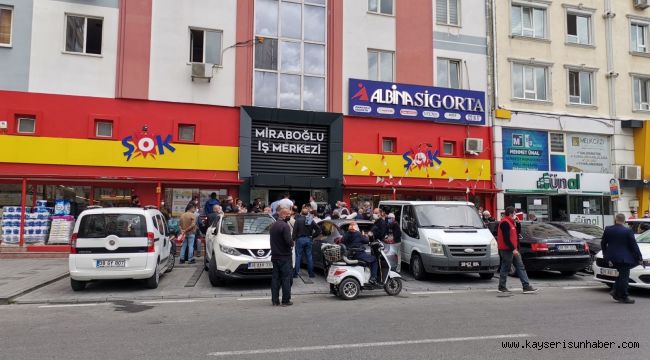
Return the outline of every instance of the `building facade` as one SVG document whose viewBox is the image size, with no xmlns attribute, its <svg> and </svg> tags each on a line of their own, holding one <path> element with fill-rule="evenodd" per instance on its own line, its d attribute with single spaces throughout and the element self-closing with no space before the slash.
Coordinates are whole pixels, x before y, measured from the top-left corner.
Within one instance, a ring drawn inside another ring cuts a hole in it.
<svg viewBox="0 0 650 360">
<path fill-rule="evenodd" d="M 648 210 L 646 205 L 639 208 L 639 176 L 635 176 L 633 167 L 627 176 L 621 176 L 619 169 L 641 165 L 635 157 L 635 135 L 646 116 L 638 81 L 644 77 L 631 70 L 647 68 L 648 58 L 631 47 L 635 44 L 634 25 L 647 10 L 634 9 L 632 1 L 512 1 L 491 1 L 490 17 L 493 39 L 493 93 L 496 119 L 493 128 L 496 170 L 495 181 L 505 191 L 498 196 L 498 209 L 513 206 L 529 213 L 534 212 L 541 220 L 567 220 L 594 223 L 601 226 L 613 223 L 614 211 Z"/>
</svg>

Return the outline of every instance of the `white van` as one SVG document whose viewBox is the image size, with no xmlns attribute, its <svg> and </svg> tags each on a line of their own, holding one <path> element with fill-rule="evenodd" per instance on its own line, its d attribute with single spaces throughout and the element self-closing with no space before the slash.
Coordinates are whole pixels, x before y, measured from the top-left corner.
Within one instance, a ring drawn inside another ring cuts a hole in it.
<svg viewBox="0 0 650 360">
<path fill-rule="evenodd" d="M 491 279 L 499 266 L 499 259 L 497 243 L 493 235 L 483 224 L 473 204 L 468 202 L 448 201 L 381 201 L 379 207 L 388 213 L 394 213 L 396 218 L 400 223 L 402 234 L 400 251 L 402 262 L 409 264 L 413 276 L 417 279 L 423 279 L 427 273 L 478 273 L 482 279 Z"/>
</svg>

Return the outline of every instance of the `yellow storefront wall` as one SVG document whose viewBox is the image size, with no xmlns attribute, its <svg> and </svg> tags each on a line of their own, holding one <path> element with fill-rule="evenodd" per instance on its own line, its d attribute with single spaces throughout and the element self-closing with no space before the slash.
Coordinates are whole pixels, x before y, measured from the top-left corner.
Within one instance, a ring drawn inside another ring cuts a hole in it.
<svg viewBox="0 0 650 360">
<path fill-rule="evenodd" d="M 650 178 L 650 130 L 648 127 L 648 122 L 644 120 L 642 128 L 634 130 L 634 142 L 635 164 L 640 165 L 642 169 L 642 179 L 646 179 Z M 649 210 L 650 194 L 650 190 L 646 186 L 637 189 L 637 197 L 639 201 L 639 207 L 637 210 L 637 214 L 642 215 L 645 211 Z"/>
<path fill-rule="evenodd" d="M 391 175 L 395 178 L 418 178 L 447 179 L 451 178 L 461 180 L 490 180 L 490 160 L 476 159 L 450 158 L 438 157 L 441 162 L 437 170 L 435 167 L 421 168 L 414 168 L 407 172 L 404 166 L 407 163 L 401 155 L 383 155 L 383 161 L 381 154 L 357 153 L 344 153 L 344 162 L 343 171 L 344 175 L 369 176 L 371 171 L 374 176 L 387 177 Z"/>
<path fill-rule="evenodd" d="M 227 171 L 238 171 L 239 147 L 195 145 L 170 143 L 176 149 L 173 153 L 165 148 L 165 155 L 156 155 L 154 160 L 151 156 L 143 157 L 135 157 L 136 153 L 132 155 L 130 161 L 122 154 L 127 150 L 120 141 L 26 136 L 0 136 L 0 162 L 7 163 L 41 164 L 87 166 L 140 168 L 177 169 Z"/>
</svg>

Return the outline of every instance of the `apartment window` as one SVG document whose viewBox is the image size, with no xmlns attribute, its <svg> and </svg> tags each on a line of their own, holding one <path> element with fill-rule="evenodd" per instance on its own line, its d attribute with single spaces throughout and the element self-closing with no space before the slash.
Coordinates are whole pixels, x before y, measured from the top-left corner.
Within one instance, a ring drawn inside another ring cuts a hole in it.
<svg viewBox="0 0 650 360">
<path fill-rule="evenodd" d="M 12 37 L 12 24 L 13 8 L 10 7 L 0 6 L 0 46 L 11 46 L 12 42 L 11 43 Z"/>
<path fill-rule="evenodd" d="M 512 35 L 539 38 L 546 38 L 546 9 L 521 5 L 512 5 L 511 12 L 512 21 L 511 22 L 512 29 L 511 30 Z"/>
<path fill-rule="evenodd" d="M 633 91 L 635 110 L 646 111 L 650 111 L 650 101 L 649 97 L 650 91 L 650 78 L 643 78 L 633 77 Z"/>
<path fill-rule="evenodd" d="M 98 137 L 112 138 L 113 136 L 113 121 L 99 120 L 95 122 L 95 136 Z"/>
<path fill-rule="evenodd" d="M 221 65 L 222 61 L 222 31 L 214 30 L 190 29 L 190 57 L 189 61 L 192 63 L 206 63 L 210 64 Z"/>
<path fill-rule="evenodd" d="M 382 141 L 382 151 L 385 153 L 393 153 L 396 151 L 395 148 L 396 139 L 394 138 L 383 138 Z"/>
<path fill-rule="evenodd" d="M 460 0 L 436 0 L 436 22 L 439 24 L 448 25 L 452 25 L 456 26 L 460 25 Z"/>
<path fill-rule="evenodd" d="M 646 53 L 650 52 L 648 45 L 648 34 L 649 24 L 632 23 L 630 28 L 631 42 L 631 51 L 636 52 Z"/>
<path fill-rule="evenodd" d="M 562 133 L 550 133 L 550 151 L 554 153 L 563 153 L 565 152 L 565 148 L 564 134 Z"/>
<path fill-rule="evenodd" d="M 588 71 L 569 70 L 569 102 L 572 104 L 577 104 L 590 105 L 593 103 L 592 99 L 593 85 L 593 73 Z"/>
<path fill-rule="evenodd" d="M 449 141 L 443 141 L 443 155 L 454 155 L 455 149 L 455 142 Z"/>
<path fill-rule="evenodd" d="M 437 86 L 442 87 L 460 89 L 461 87 L 461 60 L 441 59 L 440 57 L 437 61 L 437 78 L 436 82 Z"/>
<path fill-rule="evenodd" d="M 394 53 L 389 51 L 372 50 L 368 50 L 368 79 L 373 80 L 391 82 L 393 81 L 394 63 Z"/>
<path fill-rule="evenodd" d="M 548 68 L 543 66 L 535 66 L 519 64 L 512 64 L 513 97 L 519 99 L 538 100 L 543 101 L 547 100 Z"/>
<path fill-rule="evenodd" d="M 393 15 L 393 9 L 394 5 L 393 0 L 368 0 L 368 11 L 374 13 L 389 15 Z"/>
<path fill-rule="evenodd" d="M 325 111 L 326 65 L 326 0 L 287 1 L 267 0 L 255 0 L 255 29 L 254 82 L 253 101 L 256 106 L 274 107 L 320 111 Z"/>
<path fill-rule="evenodd" d="M 580 44 L 587 45 L 592 44 L 591 35 L 591 16 L 581 14 L 567 13 L 567 43 Z"/>
<path fill-rule="evenodd" d="M 103 19 L 97 18 L 73 15 L 66 15 L 66 39 L 65 50 L 69 52 L 91 54 L 100 55 L 102 48 L 102 37 Z"/>
<path fill-rule="evenodd" d="M 195 134 L 196 126 L 194 125 L 180 124 L 182 125 L 179 125 L 178 137 L 180 141 L 194 142 L 195 140 Z"/>
<path fill-rule="evenodd" d="M 24 116 L 20 116 L 18 117 L 17 118 L 17 133 L 24 134 L 34 134 L 36 131 L 36 121 L 35 117 Z"/>
</svg>

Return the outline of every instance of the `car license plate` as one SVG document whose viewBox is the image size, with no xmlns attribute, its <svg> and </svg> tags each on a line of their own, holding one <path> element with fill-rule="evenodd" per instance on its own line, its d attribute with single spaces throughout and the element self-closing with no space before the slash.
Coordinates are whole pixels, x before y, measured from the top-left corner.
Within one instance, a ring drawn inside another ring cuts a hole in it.
<svg viewBox="0 0 650 360">
<path fill-rule="evenodd" d="M 480 262 L 474 261 L 463 261 L 459 263 L 459 267 L 464 268 L 476 268 L 480 267 Z"/>
<path fill-rule="evenodd" d="M 577 249 L 575 245 L 557 245 L 558 250 L 561 251 L 576 251 Z"/>
<path fill-rule="evenodd" d="M 126 267 L 126 259 L 106 259 L 102 260 L 96 260 L 96 268 L 117 268 L 122 267 L 122 268 Z"/>
<path fill-rule="evenodd" d="M 601 268 L 600 271 L 601 274 L 606 276 L 617 277 L 618 277 L 619 274 L 617 270 L 615 269 Z"/>
<path fill-rule="evenodd" d="M 248 265 L 248 269 L 271 269 L 273 266 L 271 262 L 250 262 Z"/>
</svg>

